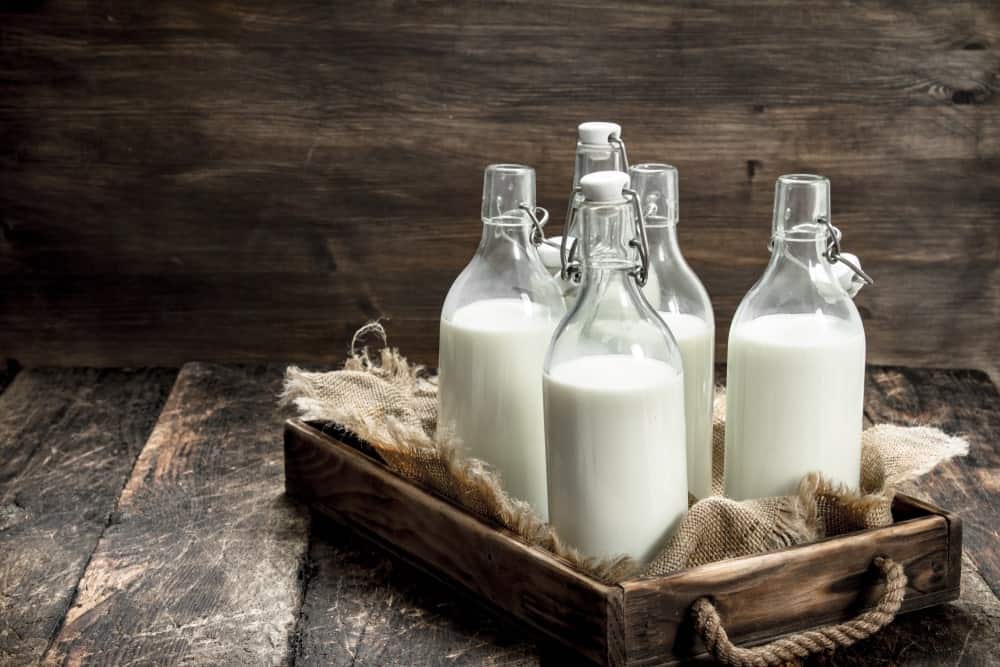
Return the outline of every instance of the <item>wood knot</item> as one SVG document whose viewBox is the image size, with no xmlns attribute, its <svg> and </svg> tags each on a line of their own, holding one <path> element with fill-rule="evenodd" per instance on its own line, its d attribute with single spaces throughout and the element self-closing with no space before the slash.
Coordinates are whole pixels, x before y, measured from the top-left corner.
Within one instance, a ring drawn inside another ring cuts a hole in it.
<svg viewBox="0 0 1000 667">
<path fill-rule="evenodd" d="M 951 99 L 953 103 L 958 105 L 971 104 L 975 103 L 975 93 L 972 91 L 962 90 L 958 90 L 953 92 Z"/>
</svg>

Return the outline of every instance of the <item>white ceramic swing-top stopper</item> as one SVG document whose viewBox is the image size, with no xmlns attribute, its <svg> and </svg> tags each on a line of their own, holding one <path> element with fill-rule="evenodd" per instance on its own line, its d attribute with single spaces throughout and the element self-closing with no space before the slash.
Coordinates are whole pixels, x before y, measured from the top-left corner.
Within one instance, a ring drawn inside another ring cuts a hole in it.
<svg viewBox="0 0 1000 667">
<path fill-rule="evenodd" d="M 588 144 L 607 144 L 612 136 L 617 138 L 621 136 L 621 125 L 609 122 L 584 122 L 578 126 L 578 136 L 580 142 Z"/>
<path fill-rule="evenodd" d="M 629 175 L 619 171 L 599 171 L 584 176 L 580 182 L 585 200 L 593 202 L 619 202 L 624 200 L 623 191 L 629 184 Z"/>
<path fill-rule="evenodd" d="M 538 249 L 543 265 L 550 271 L 559 271 L 561 267 L 561 256 L 560 247 L 562 239 L 560 235 L 547 238 L 545 243 L 541 244 Z"/>
</svg>

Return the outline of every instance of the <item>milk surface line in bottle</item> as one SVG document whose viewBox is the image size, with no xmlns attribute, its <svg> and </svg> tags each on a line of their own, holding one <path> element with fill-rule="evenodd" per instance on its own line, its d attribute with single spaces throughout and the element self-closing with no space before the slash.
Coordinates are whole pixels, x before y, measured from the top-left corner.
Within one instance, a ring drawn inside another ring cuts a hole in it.
<svg viewBox="0 0 1000 667">
<path fill-rule="evenodd" d="M 866 342 L 861 318 L 839 275 L 833 268 L 836 261 L 844 264 L 865 281 L 871 281 L 853 262 L 839 254 L 839 232 L 830 222 L 830 181 L 818 175 L 795 174 L 779 177 L 776 186 L 770 261 L 760 280 L 745 296 L 734 315 L 728 346 L 725 475 L 725 495 L 738 500 L 794 493 L 801 478 L 809 472 L 820 472 L 831 481 L 855 488 L 859 485 Z"/>
<path fill-rule="evenodd" d="M 557 284 L 543 266 L 536 247 L 546 215 L 535 203 L 535 171 L 528 166 L 498 163 L 485 169 L 482 208 L 482 237 L 473 258 L 452 285 L 443 305 L 440 328 L 439 371 L 439 427 L 453 432 L 460 439 L 467 454 L 490 464 L 501 475 L 503 487 L 513 497 L 527 501 L 542 519 L 547 516 L 542 376 L 543 362 L 554 328 L 566 312 Z"/>
<path fill-rule="evenodd" d="M 677 238 L 679 211 L 678 170 L 671 165 L 647 163 L 631 166 L 630 171 L 632 188 L 637 192 L 642 205 L 649 248 L 649 276 L 642 292 L 670 329 L 680 348 L 684 371 L 688 489 L 695 498 L 702 499 L 712 494 L 712 415 L 714 395 L 714 316 L 707 291 L 683 257 Z"/>
<path fill-rule="evenodd" d="M 680 351 L 671 333 L 639 290 L 648 270 L 645 239 L 636 192 L 627 189 L 628 174 L 608 171 L 590 174 L 581 179 L 583 199 L 577 209 L 580 249 L 578 256 L 583 280 L 577 301 L 555 333 L 545 361 L 544 392 L 550 522 L 562 538 L 589 556 L 604 557 L 627 554 L 640 561 L 649 560 L 661 547 L 687 509 L 687 488 L 683 375 Z"/>
</svg>

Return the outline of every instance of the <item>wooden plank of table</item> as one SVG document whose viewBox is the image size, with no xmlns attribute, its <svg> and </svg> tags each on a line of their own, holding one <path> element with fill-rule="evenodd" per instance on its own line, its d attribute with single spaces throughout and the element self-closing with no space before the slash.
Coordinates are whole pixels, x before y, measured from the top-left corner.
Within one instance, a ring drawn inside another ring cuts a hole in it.
<svg viewBox="0 0 1000 667">
<path fill-rule="evenodd" d="M 463 664 L 534 664 L 538 659 L 525 633 L 461 600 L 434 581 L 363 542 L 328 527 L 314 531 L 306 546 L 307 519 L 281 498 L 280 417 L 272 406 L 281 370 L 193 364 L 185 368 L 164 414 L 80 583 L 78 598 L 46 659 L 50 665 L 68 660 L 149 663 L 183 660 L 192 664 L 243 661 L 374 665 L 405 661 L 412 665 Z M 838 652 L 836 661 L 846 664 L 937 662 L 940 657 L 983 657 L 997 631 L 997 608 L 991 590 L 970 565 L 963 579 L 963 598 L 957 603 L 905 616 L 854 651 Z M 870 369 L 870 382 L 893 369 Z"/>
<path fill-rule="evenodd" d="M 339 666 L 374 667 L 390 664 L 460 666 L 497 665 L 527 667 L 539 664 L 538 649 L 523 627 L 501 619 L 437 581 L 328 520 L 317 518 L 310 542 L 304 598 L 292 658 L 296 666 Z"/>
<path fill-rule="evenodd" d="M 108 526 L 118 496 L 154 424 L 176 374 L 173 370 L 158 369 L 127 371 L 84 369 L 22 370 L 0 397 L 0 664 L 28 664 L 37 662 L 50 644 L 73 598 L 80 578 L 102 534 Z"/>
<path fill-rule="evenodd" d="M 276 404 L 282 368 L 188 364 L 183 367 L 161 415 L 120 496 L 116 511 L 82 578 L 77 596 L 43 663 L 158 664 L 181 662 L 188 664 L 276 664 L 286 661 L 301 596 L 301 577 L 307 545 L 308 515 L 284 496 L 281 450 L 281 420 Z"/>
<path fill-rule="evenodd" d="M 957 514 L 963 519 L 965 551 L 994 593 L 1000 595 L 1000 485 L 1000 395 L 988 376 L 980 371 L 895 368 L 878 368 L 869 373 L 866 391 L 866 412 L 874 422 L 932 425 L 949 432 L 966 436 L 970 443 L 970 455 L 944 463 L 919 480 L 917 487 L 942 507 Z"/>
<path fill-rule="evenodd" d="M 832 664 L 854 667 L 874 665 L 985 665 L 994 664 L 997 648 L 1000 644 L 1000 602 L 967 557 L 963 564 L 960 599 L 951 603 L 900 616 L 875 636 L 852 647 L 838 651 Z M 811 662 L 827 665 L 831 662 L 817 659 Z"/>
<path fill-rule="evenodd" d="M 918 370 L 899 368 L 870 368 L 868 375 L 865 420 L 911 424 L 931 423 L 969 437 L 972 451 L 968 457 L 944 464 L 919 480 L 910 491 L 932 499 L 963 517 L 966 553 L 961 580 L 962 594 L 958 601 L 897 619 L 876 636 L 849 649 L 837 651 L 836 663 L 850 666 L 877 664 L 991 664 L 1000 641 L 1000 603 L 995 591 L 995 547 L 989 547 L 998 527 L 996 510 L 997 496 L 991 481 L 996 479 L 998 402 L 996 388 L 984 374 L 971 371 Z M 991 579 L 980 574 L 980 565 Z"/>
<path fill-rule="evenodd" d="M 620 591 L 615 587 L 603 585 L 567 567 L 565 563 L 512 538 L 511 534 L 481 521 L 435 495 L 429 495 L 340 441 L 296 420 L 286 424 L 285 451 L 286 487 L 290 494 L 324 514 L 362 534 L 445 581 L 452 581 L 484 603 L 490 602 L 555 640 L 570 642 L 577 653 L 605 662 L 611 652 L 613 638 L 621 635 Z M 430 633 L 424 638 L 431 655 L 451 652 L 451 648 Z M 449 589 L 451 599 L 459 597 Z M 443 588 L 436 582 L 433 588 Z"/>
</svg>

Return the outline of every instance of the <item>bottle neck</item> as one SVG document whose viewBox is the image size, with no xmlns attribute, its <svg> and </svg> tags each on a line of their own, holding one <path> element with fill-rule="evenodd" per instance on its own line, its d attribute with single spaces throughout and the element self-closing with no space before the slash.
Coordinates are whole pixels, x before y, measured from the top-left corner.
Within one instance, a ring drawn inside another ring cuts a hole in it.
<svg viewBox="0 0 1000 667">
<path fill-rule="evenodd" d="M 791 285 L 800 284 L 804 287 L 810 285 L 821 290 L 827 296 L 839 290 L 830 290 L 839 284 L 832 270 L 832 266 L 825 256 L 826 246 L 826 234 L 819 234 L 808 236 L 798 234 L 793 236 L 772 237 L 771 257 L 762 279 L 766 283 L 777 281 L 784 285 L 781 289 L 790 289 Z"/>
<path fill-rule="evenodd" d="M 541 261 L 536 247 L 532 241 L 532 226 L 530 222 L 516 223 L 505 222 L 500 224 L 493 222 L 483 221 L 481 237 L 477 253 L 481 255 L 486 255 L 498 252 L 513 254 L 515 259 L 519 259 L 522 255 L 528 257 L 534 257 Z"/>
<path fill-rule="evenodd" d="M 584 202 L 578 212 L 578 241 L 580 249 L 580 258 L 584 272 L 600 269 L 629 271 L 636 268 L 635 254 L 630 245 L 637 233 L 636 224 L 632 214 L 632 207 L 625 202 L 598 203 Z"/>
<path fill-rule="evenodd" d="M 583 176 L 600 171 L 625 171 L 623 157 L 620 149 L 610 144 L 590 144 L 578 143 L 574 171 L 574 187 L 578 186 Z"/>
<path fill-rule="evenodd" d="M 586 144 L 578 141 L 575 159 L 574 174 L 563 235 L 577 236 L 580 232 L 578 222 L 571 224 L 569 217 L 571 211 L 582 204 L 583 196 L 579 189 L 581 179 L 588 174 L 604 171 L 625 171 L 625 165 L 622 153 L 620 149 L 610 144 Z"/>
<path fill-rule="evenodd" d="M 646 233 L 649 245 L 651 262 L 684 262 L 678 241 L 676 224 L 652 225 L 646 225 Z"/>
<path fill-rule="evenodd" d="M 808 265 L 820 263 L 827 264 L 824 254 L 826 249 L 827 237 L 826 230 L 816 225 L 798 225 L 790 234 L 775 234 L 771 240 L 772 262 L 777 261 L 788 260 Z"/>
<path fill-rule="evenodd" d="M 599 314 L 608 311 L 619 314 L 638 307 L 644 300 L 629 266 L 613 267 L 598 265 L 587 269 L 583 275 L 583 280 L 578 299 L 579 309 L 595 309 Z"/>
</svg>

